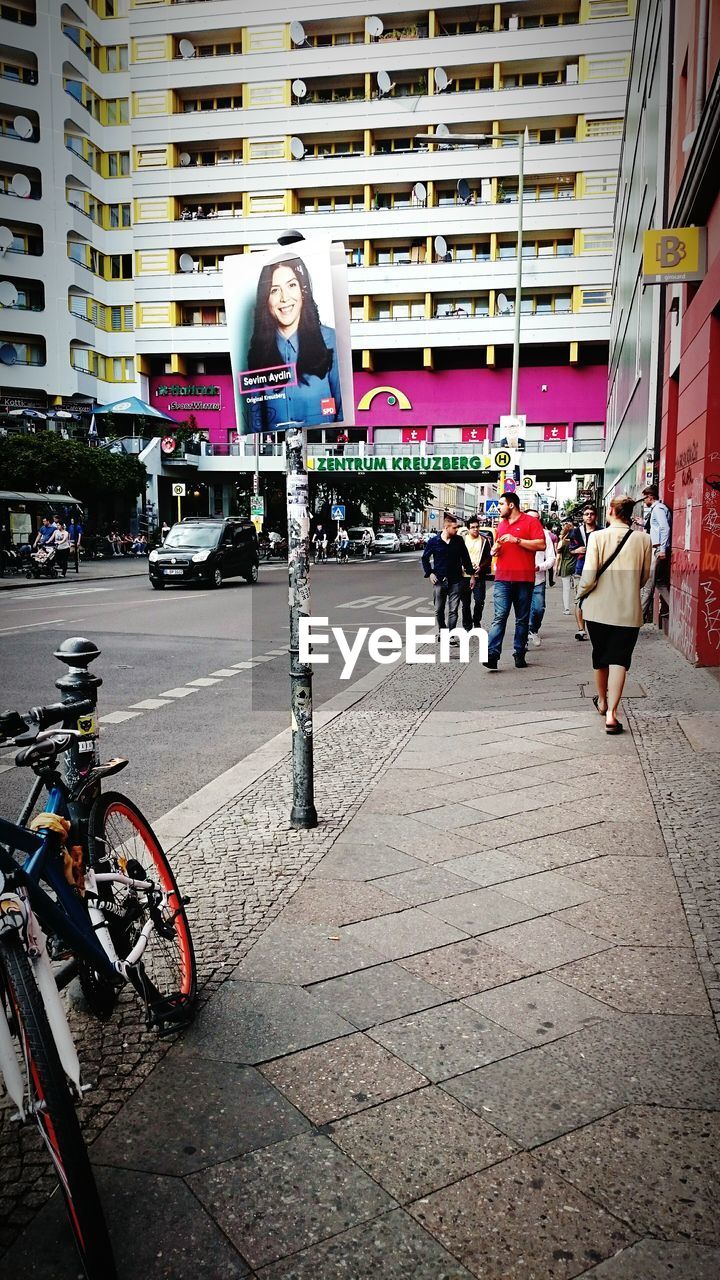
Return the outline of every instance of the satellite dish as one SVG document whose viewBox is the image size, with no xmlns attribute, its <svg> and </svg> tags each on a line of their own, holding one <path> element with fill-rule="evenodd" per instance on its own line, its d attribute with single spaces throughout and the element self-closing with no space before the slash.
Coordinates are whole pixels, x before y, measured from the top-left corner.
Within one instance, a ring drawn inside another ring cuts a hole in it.
<svg viewBox="0 0 720 1280">
<path fill-rule="evenodd" d="M 191 157 L 190 153 L 185 152 L 181 152 L 179 156 L 179 163 L 181 167 L 188 167 L 191 162 Z"/>
<path fill-rule="evenodd" d="M 425 185 L 421 182 L 418 182 L 414 185 L 412 194 L 415 200 L 419 203 L 425 203 L 427 196 L 427 190 Z"/>
<path fill-rule="evenodd" d="M 190 273 L 194 271 L 195 267 L 195 262 L 191 254 L 187 253 L 182 253 L 179 258 L 178 263 L 181 272 L 186 273 Z"/>
<path fill-rule="evenodd" d="M 469 203 L 471 196 L 471 190 L 468 181 L 464 178 L 460 178 L 457 183 L 457 192 L 460 198 L 463 203 Z"/>
<path fill-rule="evenodd" d="M 445 237 L 441 235 L 437 235 L 434 240 L 434 248 L 438 259 L 443 260 L 446 256 L 448 252 L 448 246 Z"/>
<path fill-rule="evenodd" d="M 0 282 L 0 307 L 14 307 L 18 300 L 18 290 L 12 282 L 5 280 Z"/>
<path fill-rule="evenodd" d="M 13 128 L 18 137 L 25 139 L 31 138 L 33 133 L 33 126 L 31 121 L 24 115 L 17 115 L 13 121 Z"/>
<path fill-rule="evenodd" d="M 366 19 L 365 27 L 366 27 L 367 34 L 376 39 L 380 37 L 384 30 L 384 25 L 381 19 L 376 16 L 371 16 Z"/>
<path fill-rule="evenodd" d="M 0 256 L 4 256 L 4 255 L 10 247 L 13 242 L 14 237 L 10 228 L 4 225 L 0 225 Z"/>
<path fill-rule="evenodd" d="M 4 343 L 0 348 L 0 363 L 7 366 L 13 366 L 17 361 L 17 352 L 14 345 L 10 343 Z"/>
<path fill-rule="evenodd" d="M 301 99 L 305 97 L 307 92 L 307 88 L 305 82 L 299 79 L 297 79 L 292 82 L 292 90 L 293 94 L 296 98 Z"/>
<path fill-rule="evenodd" d="M 27 198 L 31 192 L 31 184 L 29 178 L 24 173 L 16 173 L 11 180 L 11 187 L 14 194 L 22 198 Z"/>
<path fill-rule="evenodd" d="M 391 91 L 393 86 L 389 75 L 387 71 L 382 70 L 377 73 L 377 83 L 381 94 L 384 95 Z"/>
<path fill-rule="evenodd" d="M 450 131 L 448 125 L 444 123 L 440 123 L 436 128 L 436 137 L 446 138 L 450 136 Z"/>
<path fill-rule="evenodd" d="M 194 58 L 196 52 L 194 44 L 189 40 L 184 38 L 179 41 L 179 51 L 182 58 L 186 60 Z"/>
<path fill-rule="evenodd" d="M 293 136 L 290 140 L 290 149 L 292 157 L 296 160 L 302 160 L 305 154 L 305 145 L 299 137 Z"/>
<path fill-rule="evenodd" d="M 303 24 L 299 21 L 293 21 L 290 25 L 290 34 L 292 42 L 295 46 L 300 46 L 304 44 L 306 40 L 306 36 Z"/>
<path fill-rule="evenodd" d="M 499 293 L 496 300 L 498 312 L 502 315 L 506 315 L 510 310 L 510 304 L 507 297 L 504 293 Z"/>
<path fill-rule="evenodd" d="M 441 93 L 448 87 L 449 81 L 448 75 L 444 68 L 440 67 L 434 68 L 434 80 L 437 91 Z"/>
</svg>

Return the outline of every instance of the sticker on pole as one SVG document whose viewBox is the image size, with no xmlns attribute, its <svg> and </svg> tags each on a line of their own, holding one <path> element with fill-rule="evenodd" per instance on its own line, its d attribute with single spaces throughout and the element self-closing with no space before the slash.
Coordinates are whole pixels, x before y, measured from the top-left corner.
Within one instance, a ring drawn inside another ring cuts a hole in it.
<svg viewBox="0 0 720 1280">
<path fill-rule="evenodd" d="M 265 513 L 265 503 L 264 496 L 260 495 L 250 497 L 250 516 L 252 520 L 263 518 Z"/>
<path fill-rule="evenodd" d="M 339 504 L 331 506 L 331 519 L 337 521 L 345 521 L 345 514 L 346 510 L 345 505 Z"/>
<path fill-rule="evenodd" d="M 179 497 L 181 498 L 186 496 L 186 487 L 185 483 L 181 483 L 173 483 L 172 488 L 172 493 L 173 497 Z"/>
<path fill-rule="evenodd" d="M 494 454 L 493 461 L 493 465 L 495 469 L 503 470 L 507 468 L 511 465 L 512 457 L 511 453 L 506 449 L 501 449 Z"/>
</svg>

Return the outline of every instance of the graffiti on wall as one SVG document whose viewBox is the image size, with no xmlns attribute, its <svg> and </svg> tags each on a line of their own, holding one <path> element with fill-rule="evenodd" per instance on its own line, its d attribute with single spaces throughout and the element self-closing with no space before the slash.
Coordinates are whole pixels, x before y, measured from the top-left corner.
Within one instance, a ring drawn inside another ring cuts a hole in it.
<svg viewBox="0 0 720 1280">
<path fill-rule="evenodd" d="M 671 642 L 692 662 L 696 661 L 696 647 L 695 614 L 692 594 L 688 583 L 684 582 L 681 587 L 673 587 L 671 594 L 671 605 L 668 631 Z"/>
<path fill-rule="evenodd" d="M 700 604 L 702 612 L 702 620 L 704 631 L 709 643 L 716 651 L 720 649 L 720 594 L 717 581 L 708 580 L 700 582 Z"/>
</svg>

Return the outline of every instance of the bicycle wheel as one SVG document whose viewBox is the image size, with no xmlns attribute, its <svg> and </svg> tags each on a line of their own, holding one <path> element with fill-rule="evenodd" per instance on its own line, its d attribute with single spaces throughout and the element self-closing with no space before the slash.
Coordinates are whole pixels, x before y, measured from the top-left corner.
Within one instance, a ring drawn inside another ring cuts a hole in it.
<svg viewBox="0 0 720 1280">
<path fill-rule="evenodd" d="M 19 1063 L 25 1079 L 26 1109 L 36 1123 L 55 1167 L 70 1223 L 85 1275 L 90 1280 L 115 1280 L 116 1274 L 112 1251 L 99 1196 L 69 1087 L 48 1022 L 46 1012 L 26 953 L 18 938 L 10 937 L 0 943 L 0 999 L 4 1000 L 10 1027 L 18 1042 Z"/>
<path fill-rule="evenodd" d="M 90 865 L 97 871 L 111 871 L 150 881 L 164 896 L 160 903 L 157 895 L 120 884 L 100 883 L 101 899 L 108 903 L 107 923 L 118 956 L 124 960 L 135 945 L 144 926 L 152 922 L 147 945 L 131 981 L 146 1002 L 149 1023 L 156 1026 L 161 1034 L 169 1034 L 192 1019 L 197 991 L 196 967 L 191 935 L 183 901 L 170 865 L 149 823 L 135 805 L 121 793 L 109 792 L 100 796 L 91 810 L 88 829 L 88 854 Z"/>
</svg>

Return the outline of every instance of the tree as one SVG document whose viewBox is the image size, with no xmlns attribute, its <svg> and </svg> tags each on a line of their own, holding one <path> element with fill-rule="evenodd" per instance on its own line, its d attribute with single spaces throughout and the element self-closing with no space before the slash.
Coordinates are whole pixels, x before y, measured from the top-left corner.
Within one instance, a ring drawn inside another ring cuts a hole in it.
<svg viewBox="0 0 720 1280">
<path fill-rule="evenodd" d="M 364 523 L 366 518 L 376 527 L 381 512 L 396 512 L 401 522 L 407 520 L 409 513 L 414 510 L 421 510 L 429 504 L 433 496 L 431 487 L 426 483 L 415 478 L 361 473 L 334 473 L 326 479 L 311 475 L 310 482 L 311 504 L 316 512 L 327 519 L 332 504 L 339 503 L 346 505 L 346 523 Z"/>
<path fill-rule="evenodd" d="M 127 512 L 137 496 L 145 491 L 146 469 L 136 456 L 115 453 L 77 441 L 64 439 L 50 431 L 36 434 L 17 433 L 0 440 L 0 472 L 5 486 L 20 491 L 45 492 L 58 489 L 77 498 L 89 514 L 90 522 L 106 522 L 119 513 L 118 507 Z"/>
</svg>

